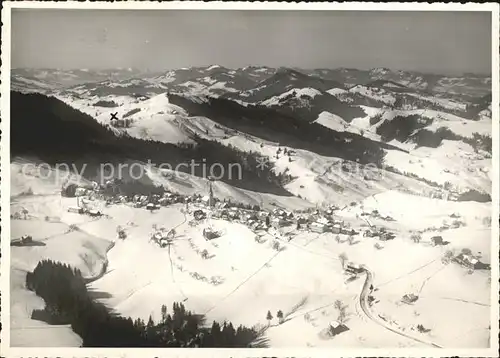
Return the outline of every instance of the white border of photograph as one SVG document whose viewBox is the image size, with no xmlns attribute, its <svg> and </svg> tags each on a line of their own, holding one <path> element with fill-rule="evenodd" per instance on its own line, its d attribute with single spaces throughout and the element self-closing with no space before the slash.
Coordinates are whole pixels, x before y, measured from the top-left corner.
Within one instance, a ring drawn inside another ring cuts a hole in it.
<svg viewBox="0 0 500 358">
<path fill-rule="evenodd" d="M 498 357 L 498 320 L 499 316 L 498 295 L 499 264 L 498 249 L 499 229 L 497 225 L 499 217 L 499 84 L 499 5 L 495 3 L 480 4 L 476 3 L 461 4 L 445 3 L 359 3 L 354 2 L 340 3 L 294 3 L 250 2 L 168 2 L 164 3 L 152 2 L 47 2 L 40 1 L 18 2 L 5 1 L 2 5 L 1 86 L 1 178 L 1 247 L 3 254 L 1 262 L 0 289 L 2 293 L 1 308 L 1 355 L 11 358 L 16 357 L 90 357 L 159 357 L 166 356 L 219 357 L 223 356 L 244 357 L 279 356 L 304 357 L 357 356 L 425 356 Z M 10 347 L 10 254 L 10 208 L 10 89 L 11 9 L 34 9 L 103 9 L 124 10 L 159 9 L 213 10 L 305 10 L 309 11 L 324 10 L 403 11 L 484 11 L 492 13 L 492 116 L 493 127 L 492 136 L 493 145 L 492 232 L 491 249 L 492 253 L 491 322 L 491 347 L 487 349 L 463 349 L 445 348 L 413 349 L 409 348 L 347 349 L 337 348 L 333 349 L 293 347 L 289 348 L 245 349 L 199 349 L 171 348 L 167 349 L 141 348 L 26 348 Z"/>
</svg>

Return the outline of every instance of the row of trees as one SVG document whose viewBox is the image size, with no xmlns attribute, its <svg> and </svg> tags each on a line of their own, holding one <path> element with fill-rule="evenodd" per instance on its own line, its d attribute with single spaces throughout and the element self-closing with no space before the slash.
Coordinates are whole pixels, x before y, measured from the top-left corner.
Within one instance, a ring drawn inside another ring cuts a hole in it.
<svg viewBox="0 0 500 358">
<path fill-rule="evenodd" d="M 45 300 L 45 309 L 33 311 L 32 318 L 42 320 L 51 324 L 70 324 L 72 328 L 82 339 L 84 347 L 248 347 L 252 345 L 265 347 L 267 343 L 261 331 L 241 326 L 236 328 L 229 322 L 220 323 L 214 321 L 211 327 L 205 326 L 205 317 L 187 310 L 182 303 L 173 303 L 172 313 L 168 313 L 165 305 L 161 308 L 162 316 L 160 322 L 154 322 L 151 316 L 146 324 L 141 318 L 134 321 L 130 318 L 125 318 L 110 312 L 103 304 L 96 302 L 88 292 L 84 278 L 79 270 L 71 268 L 70 266 L 49 260 L 43 260 L 37 265 L 33 272 L 29 272 L 26 277 L 26 287 Z"/>
</svg>

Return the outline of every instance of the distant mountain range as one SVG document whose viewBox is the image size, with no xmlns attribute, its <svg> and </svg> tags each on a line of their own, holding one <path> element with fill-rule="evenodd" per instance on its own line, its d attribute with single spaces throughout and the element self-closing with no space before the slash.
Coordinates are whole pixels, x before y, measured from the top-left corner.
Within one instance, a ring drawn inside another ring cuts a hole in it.
<svg viewBox="0 0 500 358">
<path fill-rule="evenodd" d="M 101 71 L 13 70 L 11 77 L 12 91 L 26 93 L 37 92 L 53 98 L 50 102 L 16 95 L 16 111 L 33 103 L 54 106 L 65 104 L 89 116 L 78 117 L 81 122 L 91 118 L 116 136 L 128 136 L 140 141 L 152 141 L 181 147 L 200 144 L 224 155 L 248 163 L 250 153 L 268 158 L 274 169 L 267 179 L 247 168 L 256 185 L 245 184 L 245 188 L 287 193 L 317 202 L 329 197 L 339 200 L 350 200 L 354 196 L 364 197 L 378 188 L 363 180 L 363 176 L 347 180 L 338 178 L 338 173 L 328 179 L 330 162 L 368 164 L 374 164 L 386 173 L 391 173 L 378 189 L 389 188 L 397 182 L 408 181 L 407 186 L 420 193 L 442 190 L 460 193 L 470 190 L 491 193 L 491 173 L 483 171 L 491 162 L 491 77 L 468 74 L 460 77 L 452 77 L 378 68 L 370 70 L 342 69 L 324 69 L 308 70 L 254 66 L 235 69 L 212 65 L 204 67 L 183 68 L 161 73 L 146 73 L 132 69 Z M 127 119 L 128 126 L 118 127 L 112 123 L 110 114 L 116 112 L 119 119 Z M 296 152 L 295 158 L 280 156 L 281 146 Z M 147 145 L 143 153 L 155 153 L 163 146 Z M 182 152 L 168 160 L 190 157 L 188 152 Z M 91 147 L 92 140 L 78 137 L 79 141 Z M 62 117 L 51 124 L 55 129 Z M 140 160 L 132 150 L 128 155 Z M 117 144 L 108 146 L 117 152 Z M 77 115 L 66 109 L 69 117 Z M 106 131 L 106 142 L 111 139 Z M 123 141 L 128 147 L 131 141 Z"/>
<path fill-rule="evenodd" d="M 12 89 L 27 90 L 37 87 L 41 90 L 51 90 L 65 88 L 86 83 L 105 82 L 120 82 L 134 79 L 165 86 L 183 85 L 189 87 L 200 85 L 209 88 L 216 93 L 220 93 L 227 89 L 231 91 L 253 90 L 255 84 L 269 79 L 272 83 L 281 77 L 296 75 L 298 81 L 304 74 L 326 81 L 335 81 L 340 88 L 353 86 L 359 84 L 368 84 L 379 80 L 390 81 L 412 89 L 424 91 L 436 94 L 452 94 L 457 96 L 472 97 L 482 96 L 491 91 L 491 77 L 483 75 L 467 74 L 460 76 L 449 76 L 406 71 L 395 71 L 385 68 L 377 68 L 369 70 L 361 70 L 345 68 L 308 70 L 292 68 L 273 68 L 257 66 L 251 66 L 235 69 L 230 69 L 216 65 L 204 67 L 191 67 L 159 73 L 153 73 L 130 68 L 126 69 L 96 70 L 79 69 L 71 70 L 45 69 L 13 69 L 11 73 Z"/>
</svg>

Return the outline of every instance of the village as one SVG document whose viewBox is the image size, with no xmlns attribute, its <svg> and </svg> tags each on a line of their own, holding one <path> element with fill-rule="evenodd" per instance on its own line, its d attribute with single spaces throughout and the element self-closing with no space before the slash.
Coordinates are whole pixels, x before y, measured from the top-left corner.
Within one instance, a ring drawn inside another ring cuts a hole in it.
<svg viewBox="0 0 500 358">
<path fill-rule="evenodd" d="M 375 257 L 392 257 L 401 245 L 423 246 L 428 253 L 442 254 L 435 264 L 436 272 L 449 264 L 450 270 L 458 269 L 466 275 L 481 270 L 488 270 L 489 266 L 481 261 L 481 253 L 458 247 L 458 251 L 446 248 L 452 239 L 445 231 L 463 228 L 465 218 L 455 211 L 449 211 L 445 222 L 435 227 L 421 225 L 419 230 L 401 231 L 398 226 L 400 218 L 383 208 L 355 202 L 343 208 L 332 204 L 299 209 L 286 209 L 270 202 L 266 206 L 245 204 L 215 197 L 213 184 L 210 180 L 206 190 L 188 194 L 181 194 L 156 186 L 110 180 L 103 185 L 67 183 L 60 187 L 61 200 L 57 199 L 65 222 L 74 223 L 78 231 L 79 223 L 84 223 L 83 232 L 99 233 L 106 232 L 104 237 L 116 241 L 118 249 L 113 250 L 115 257 L 122 256 L 128 246 L 133 247 L 139 246 L 147 252 L 151 261 L 165 263 L 172 276 L 173 285 L 181 291 L 180 299 L 185 300 L 189 295 L 182 292 L 192 285 L 203 284 L 214 290 L 217 285 L 222 292 L 238 282 L 246 282 L 247 276 L 238 274 L 239 269 L 250 277 L 252 272 L 232 262 L 227 268 L 223 267 L 222 255 L 241 255 L 251 247 L 249 255 L 257 268 L 266 266 L 266 261 L 278 255 L 283 266 L 288 257 L 320 257 L 331 274 L 337 272 L 337 285 L 344 285 L 343 290 L 359 293 L 362 285 L 360 297 L 361 307 L 378 320 L 391 327 L 411 327 L 419 335 L 427 334 L 432 327 L 429 323 L 418 318 L 403 319 L 387 314 L 395 308 L 389 307 L 381 271 L 390 271 L 391 265 L 377 266 Z M 428 299 L 418 284 L 406 286 L 397 291 L 397 310 L 418 310 Z M 337 317 L 332 313 L 326 330 L 331 337 L 344 336 L 354 327 L 341 317 L 342 310 Z M 45 246 L 47 241 L 32 231 L 11 241 L 11 246 Z M 36 217 L 30 206 L 21 206 L 11 215 L 14 220 L 30 220 Z M 269 310 L 283 309 L 283 306 L 262 304 L 260 317 Z M 287 321 L 286 311 L 283 319 L 276 315 L 277 323 L 269 326 L 277 329 Z M 240 231 L 248 238 L 240 243 Z M 166 220 L 166 215 L 175 215 L 175 220 Z M 352 315 L 354 308 L 350 305 L 348 315 Z M 112 228 L 101 229 L 109 222 Z M 378 274 L 377 281 L 373 281 L 373 273 Z M 51 222 L 50 216 L 44 220 Z"/>
<path fill-rule="evenodd" d="M 257 243 L 263 235 L 270 235 L 281 241 L 289 242 L 302 231 L 320 235 L 329 233 L 335 235 L 336 242 L 347 242 L 351 245 L 357 243 L 356 239 L 367 238 L 375 239 L 374 248 L 378 250 L 384 249 L 383 242 L 395 239 L 396 235 L 393 230 L 383 225 L 373 225 L 372 219 L 390 223 L 394 221 L 392 217 L 380 214 L 377 210 L 363 212 L 355 217 L 363 223 L 357 230 L 352 227 L 352 223 L 337 215 L 342 209 L 334 205 L 292 211 L 277 206 L 267 211 L 257 205 L 251 206 L 225 199 L 221 200 L 214 196 L 211 179 L 209 183 L 209 189 L 206 195 L 197 194 L 187 195 L 176 193 L 157 187 L 148 194 L 138 194 L 127 188 L 127 195 L 121 193 L 122 181 L 113 179 L 100 186 L 93 182 L 91 186 L 79 186 L 75 183 L 64 185 L 61 189 L 61 196 L 75 198 L 76 204 L 67 208 L 68 212 L 95 217 L 104 216 L 106 207 L 123 204 L 153 212 L 177 203 L 183 205 L 183 213 L 192 217 L 188 224 L 192 226 L 200 227 L 206 240 L 213 240 L 223 235 L 223 231 L 215 229 L 211 219 L 228 221 L 245 225 L 254 233 Z M 472 253 L 469 249 L 465 249 L 456 256 L 450 252 L 445 253 L 443 261 L 457 263 L 471 273 L 476 269 L 489 269 L 489 265 L 482 263 L 479 255 Z M 161 247 L 166 247 L 174 242 L 176 234 L 174 228 L 157 227 L 148 239 Z M 342 262 L 344 273 L 353 278 L 364 271 L 362 265 L 351 262 Z M 452 214 L 453 223 L 437 228 L 438 231 L 461 227 L 459 216 Z M 431 246 L 445 246 L 450 243 L 445 241 L 442 236 L 432 236 L 430 240 Z M 422 231 L 411 234 L 410 239 L 418 244 L 422 239 Z M 118 238 L 124 240 L 127 235 L 124 228 L 117 228 Z M 17 246 L 28 242 L 32 238 L 21 238 L 12 242 Z M 276 242 L 275 248 L 279 250 L 280 244 Z M 403 302 L 409 301 L 406 297 Z"/>
</svg>

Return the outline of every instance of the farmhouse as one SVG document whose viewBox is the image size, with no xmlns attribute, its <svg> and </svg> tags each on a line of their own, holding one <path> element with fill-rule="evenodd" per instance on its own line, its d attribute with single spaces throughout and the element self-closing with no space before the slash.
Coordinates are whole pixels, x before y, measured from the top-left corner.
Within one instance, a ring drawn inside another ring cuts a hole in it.
<svg viewBox="0 0 500 358">
<path fill-rule="evenodd" d="M 431 238 L 431 242 L 432 242 L 434 246 L 440 245 L 444 245 L 444 242 L 442 236 L 435 236 Z"/>
<path fill-rule="evenodd" d="M 197 211 L 194 211 L 193 215 L 196 220 L 202 220 L 206 218 L 206 213 L 204 211 L 200 210 L 195 210 Z"/>
<path fill-rule="evenodd" d="M 318 222 L 314 222 L 309 225 L 311 231 L 319 233 L 323 233 L 327 231 L 327 227 L 324 223 Z"/>
<path fill-rule="evenodd" d="M 84 212 L 83 208 L 76 206 L 71 206 L 69 207 L 68 208 L 68 212 L 82 214 Z"/>
<path fill-rule="evenodd" d="M 268 216 L 269 218 L 269 214 L 268 213 L 264 211 L 260 211 L 257 215 L 258 220 L 265 222 L 267 218 Z"/>
<path fill-rule="evenodd" d="M 337 322 L 339 321 L 334 321 L 329 323 L 329 327 L 328 328 L 330 335 L 334 336 L 339 334 L 348 330 L 348 329 L 344 324 Z"/>
<path fill-rule="evenodd" d="M 402 302 L 407 304 L 411 304 L 417 301 L 419 297 L 412 293 L 408 294 L 405 294 L 402 299 Z"/>
<path fill-rule="evenodd" d="M 271 220 L 271 226 L 277 228 L 282 227 L 286 222 L 286 221 L 280 218 L 279 218 L 276 217 Z"/>
<path fill-rule="evenodd" d="M 356 274 L 364 272 L 364 267 L 363 269 L 360 265 L 352 263 L 353 262 L 348 262 L 345 267 L 345 270 L 347 273 Z"/>
<path fill-rule="evenodd" d="M 339 234 L 340 234 L 341 230 L 341 228 L 340 224 L 333 224 L 331 228 L 332 233 Z"/>
<path fill-rule="evenodd" d="M 481 262 L 479 259 L 471 254 L 467 254 L 461 253 L 453 259 L 456 262 L 461 265 L 465 267 L 473 270 L 476 269 L 489 269 L 489 265 Z"/>
<path fill-rule="evenodd" d="M 77 187 L 75 190 L 75 195 L 76 197 L 85 196 L 87 194 L 87 190 L 86 189 L 81 187 Z"/>
<path fill-rule="evenodd" d="M 76 184 L 73 183 L 66 186 L 61 189 L 61 195 L 64 197 L 73 197 L 77 196 L 75 194 L 78 187 Z"/>
</svg>

